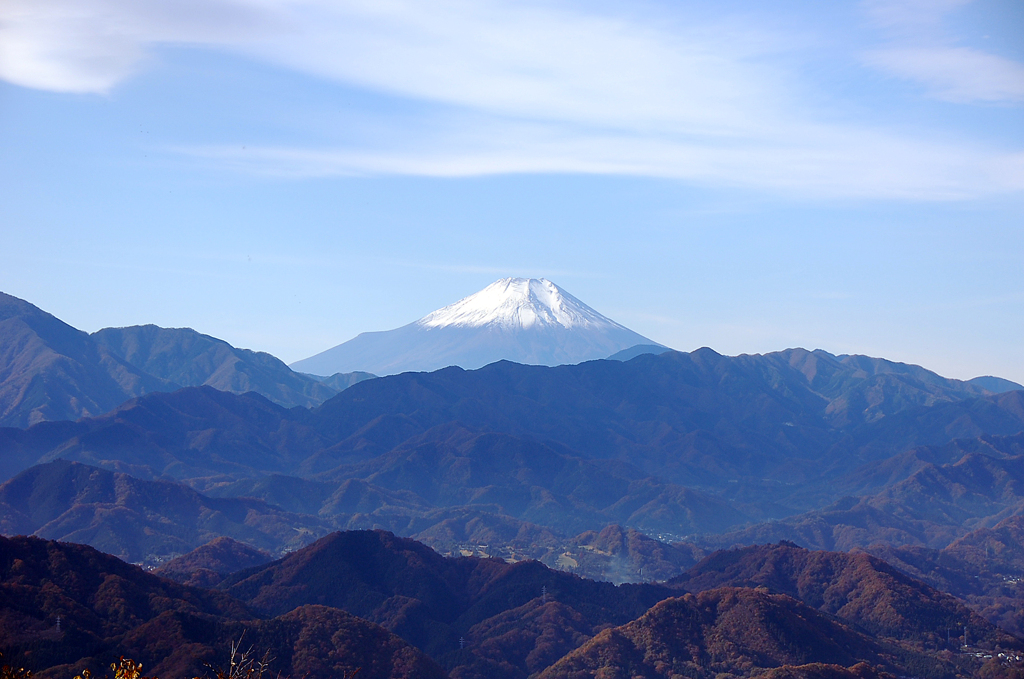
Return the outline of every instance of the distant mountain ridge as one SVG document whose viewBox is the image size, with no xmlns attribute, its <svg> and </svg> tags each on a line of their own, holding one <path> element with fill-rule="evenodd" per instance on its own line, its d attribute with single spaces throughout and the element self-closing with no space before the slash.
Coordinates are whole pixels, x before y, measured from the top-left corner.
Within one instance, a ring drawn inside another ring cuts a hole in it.
<svg viewBox="0 0 1024 679">
<path fill-rule="evenodd" d="M 74 422 L 41 423 L 28 430 L 0 428 L 0 477 L 12 476 L 33 465 L 62 458 L 146 478 L 170 477 L 215 497 L 250 496 L 344 529 L 379 527 L 419 537 L 446 551 L 495 542 L 505 554 L 526 552 L 539 559 L 577 534 L 619 524 L 670 540 L 742 529 L 736 540 L 791 526 L 789 517 L 810 511 L 817 526 L 850 511 L 870 518 L 867 532 L 897 529 L 909 538 L 898 544 L 944 545 L 970 529 L 951 520 L 959 511 L 957 503 L 935 504 L 933 514 L 912 519 L 891 512 L 909 504 L 896 495 L 882 501 L 843 498 L 836 488 L 912 492 L 911 486 L 897 486 L 928 461 L 900 457 L 921 446 L 944 446 L 954 439 L 1016 435 L 1024 429 L 1024 391 L 969 397 L 978 388 L 942 378 L 917 367 L 867 359 L 845 362 L 825 353 L 794 350 L 761 356 L 724 357 L 708 349 L 554 367 L 526 366 L 503 361 L 472 372 L 451 368 L 433 373 L 410 373 L 361 382 L 313 410 L 282 408 L 253 393 L 235 395 L 205 386 L 138 398 L 103 416 Z M 977 468 L 962 464 L 929 477 L 933 483 L 957 484 L 955 475 Z M 1013 506 L 975 496 L 977 511 L 1011 511 Z M 977 469 L 996 469 L 1005 462 L 979 459 Z M 893 400 L 870 400 L 881 384 Z M 605 566 L 593 566 L 617 578 L 611 555 Z M 878 464 L 879 480 L 862 470 Z"/>
<path fill-rule="evenodd" d="M 227 535 L 274 553 L 300 547 L 329 532 L 331 526 L 315 517 L 289 513 L 259 500 L 247 498 L 210 498 L 182 485 L 165 481 L 142 480 L 129 475 L 62 460 L 35 466 L 0 486 L 0 528 L 5 535 L 20 534 L 87 544 L 131 562 L 156 563 L 192 550 L 217 537 Z"/>
<path fill-rule="evenodd" d="M 550 367 L 499 361 L 471 371 L 456 367 L 363 380 L 365 373 L 302 376 L 267 354 L 239 349 L 191 330 L 138 326 L 84 334 L 19 299 L 0 300 L 0 397 L 14 393 L 14 414 L 35 418 L 29 427 L 0 427 L 0 531 L 61 540 L 0 539 L 0 646 L 48 668 L 40 679 L 64 677 L 128 651 L 175 679 L 243 629 L 282 657 L 278 668 L 315 679 L 346 674 L 353 656 L 368 666 L 360 676 L 441 678 L 443 666 L 456 679 L 614 676 L 717 679 L 721 675 L 790 679 L 1024 676 L 1024 640 L 1024 612 L 1024 388 L 1002 378 L 948 379 L 919 366 L 877 358 L 798 349 L 729 357 L 704 348 L 686 354 L 639 342 L 602 359 Z M 467 299 L 423 319 L 422 332 L 578 328 L 604 323 L 553 288 L 527 282 L 523 291 Z M 68 541 L 81 542 L 150 566 L 176 556 L 161 572 L 179 582 L 224 590 L 231 596 L 181 588 L 128 570 Z M 58 406 L 90 413 L 74 421 L 43 422 Z M 104 396 L 144 392 L 97 416 Z M 390 633 L 430 653 L 435 666 Z M 350 388 L 316 405 L 332 385 Z"/>
<path fill-rule="evenodd" d="M 96 416 L 108 411 L 130 398 L 148 393 L 173 389 L 176 385 L 141 371 L 92 340 L 87 334 L 72 327 L 29 303 L 0 292 L 0 425 L 23 427 L 45 420 L 72 420 L 84 416 Z"/>
<path fill-rule="evenodd" d="M 149 393 L 203 385 L 237 393 L 255 391 L 284 407 L 314 406 L 354 384 L 375 377 L 372 373 L 321 370 L 314 374 L 297 373 L 269 354 L 236 348 L 223 341 L 187 328 L 161 328 L 153 325 L 103 329 L 89 336 L 25 301 L 0 293 L 0 426 L 26 427 L 32 423 L 100 415 L 129 399 Z M 531 351 L 548 352 L 549 362 L 538 354 L 519 358 L 524 362 L 576 363 L 582 356 L 551 358 L 550 352 L 590 351 L 590 357 L 623 360 L 669 351 L 602 316 L 546 280 L 506 279 L 400 330 L 415 327 L 436 339 L 447 331 L 485 333 L 477 338 L 454 338 L 447 348 L 471 353 L 479 349 L 493 355 L 479 356 L 479 365 L 494 360 L 493 349 L 508 341 L 518 345 L 513 352 Z M 952 399 L 1024 389 L 1012 381 L 986 376 L 964 382 L 943 378 L 922 368 L 861 356 L 834 356 L 825 352 L 796 349 L 765 355 L 765 359 L 782 357 L 803 373 L 810 386 L 831 402 L 832 417 L 841 425 L 852 411 L 855 420 L 878 418 L 909 401 L 926 404 Z M 861 383 L 873 382 L 872 405 Z M 516 332 L 541 332 L 524 342 Z M 421 343 L 417 351 L 430 353 L 439 348 Z M 449 364 L 441 347 L 437 364 Z M 615 340 L 621 342 L 613 347 L 601 342 Z M 596 342 L 593 330 L 605 339 Z M 582 337 L 577 334 L 581 329 L 591 334 Z M 917 384 L 907 392 L 908 380 Z"/>
<path fill-rule="evenodd" d="M 659 355 L 671 350 L 660 345 L 640 344 L 629 348 L 621 350 L 607 357 L 610 360 L 626 361 L 641 355 L 648 354 L 652 354 Z"/>
<path fill-rule="evenodd" d="M 1023 511 L 1024 390 L 990 391 L 1007 384 L 946 379 L 921 367 L 870 357 L 793 349 L 761 355 L 723 356 L 707 348 L 687 353 L 633 345 L 633 358 L 548 367 L 500 361 L 472 371 L 454 368 L 365 380 L 316 407 L 283 407 L 254 392 L 234 394 L 208 385 L 139 396 L 100 416 L 0 430 L 0 481 L 23 474 L 5 486 L 4 530 L 86 541 L 134 560 L 179 553 L 222 534 L 269 552 L 280 552 L 334 529 L 383 528 L 424 541 L 445 553 L 543 559 L 545 563 L 619 582 L 666 576 L 713 547 L 786 538 L 813 547 L 871 548 L 878 539 L 897 547 L 944 549 L 950 542 Z M 42 357 L 58 356 L 64 334 L 84 365 L 107 366 L 168 385 L 142 368 L 173 378 L 232 386 L 230 375 L 287 389 L 316 388 L 319 380 L 295 375 L 271 357 L 239 349 L 193 331 L 144 327 L 101 331 L 94 340 L 22 302 L 10 327 L 37 328 Z M 501 316 L 517 327 L 543 322 L 528 299 Z M 469 306 L 442 315 L 456 323 L 485 325 L 494 319 Z M 99 468 L 64 475 L 53 472 L 64 460 Z M 670 541 L 689 543 L 690 547 L 659 546 Z M 565 321 L 586 326 L 587 316 Z M 274 380 L 274 369 L 292 381 Z"/>
<path fill-rule="evenodd" d="M 181 387 L 204 385 L 235 393 L 254 391 L 281 405 L 310 407 L 318 405 L 340 391 L 319 381 L 292 371 L 280 360 L 267 353 L 235 348 L 226 342 L 187 328 L 163 328 L 153 325 L 118 328 L 106 328 L 90 335 L 98 344 L 140 370 Z"/>
<path fill-rule="evenodd" d="M 1024 389 L 1024 386 L 1012 381 L 993 376 L 981 376 L 967 380 L 968 383 L 977 386 L 994 393 L 1003 393 L 1010 391 Z"/>
<path fill-rule="evenodd" d="M 431 373 L 413 373 L 361 382 L 312 411 L 281 411 L 259 397 L 222 395 L 206 388 L 150 397 L 126 405 L 115 414 L 76 424 L 47 424 L 27 433 L 0 429 L 0 447 L 7 465 L 23 458 L 30 466 L 49 454 L 72 455 L 89 464 L 118 460 L 125 464 L 145 464 L 181 479 L 218 472 L 240 478 L 269 473 L 310 475 L 368 461 L 434 429 L 441 438 L 449 436 L 441 426 L 456 423 L 469 430 L 525 436 L 566 447 L 572 455 L 594 459 L 618 458 L 677 483 L 721 486 L 729 479 L 754 474 L 763 479 L 778 459 L 789 482 L 795 481 L 789 462 L 795 455 L 811 464 L 842 464 L 851 472 L 861 464 L 921 445 L 941 445 L 956 438 L 1015 434 L 1024 428 L 1023 391 L 977 397 L 981 390 L 907 365 L 885 363 L 887 372 L 873 375 L 845 364 L 823 352 L 792 350 L 765 355 L 726 357 L 706 349 L 690 353 L 644 354 L 626 362 L 602 361 L 552 368 L 501 362 L 472 372 L 453 368 Z M 868 401 L 881 384 L 899 399 Z M 191 430 L 212 432 L 195 439 Z"/>
<path fill-rule="evenodd" d="M 868 549 L 882 541 L 894 547 L 919 546 L 941 549 L 968 531 L 995 524 L 1007 517 L 1024 513 L 1024 432 L 1011 436 L 990 436 L 954 441 L 944 446 L 926 446 L 914 449 L 876 465 L 868 465 L 838 480 L 838 487 L 854 493 L 825 507 L 716 537 L 712 545 L 719 546 L 789 540 L 810 548 L 834 550 Z"/>
<path fill-rule="evenodd" d="M 495 282 L 479 292 L 433 312 L 414 322 L 391 331 L 363 333 L 349 341 L 291 365 L 294 370 L 320 375 L 361 370 L 383 375 L 412 371 L 429 371 L 454 365 L 467 369 L 475 369 L 499 360 L 508 360 L 523 364 L 558 365 L 606 358 L 612 354 L 639 344 L 652 345 L 656 343 L 604 316 L 546 279 L 505 278 Z"/>
<path fill-rule="evenodd" d="M 236 348 L 223 341 L 187 328 L 176 329 L 162 328 L 153 325 L 103 329 L 89 336 L 29 303 L 0 292 L 0 426 L 26 427 L 41 421 L 71 420 L 104 414 L 128 400 L 148 393 L 173 391 L 184 387 L 205 385 L 235 393 L 256 392 L 285 407 L 316 406 L 356 382 L 375 377 L 367 373 L 314 377 L 293 372 L 282 362 L 269 354 Z"/>
</svg>

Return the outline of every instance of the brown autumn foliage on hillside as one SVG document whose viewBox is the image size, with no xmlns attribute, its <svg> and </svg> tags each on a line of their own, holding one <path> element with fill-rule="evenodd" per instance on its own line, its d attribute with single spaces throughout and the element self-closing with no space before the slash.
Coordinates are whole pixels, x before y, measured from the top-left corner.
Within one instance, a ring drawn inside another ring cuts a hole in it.
<svg viewBox="0 0 1024 679">
<path fill-rule="evenodd" d="M 266 614 L 275 615 L 309 602 L 338 607 L 384 626 L 438 659 L 459 648 L 458 638 L 465 637 L 470 628 L 544 596 L 545 587 L 549 599 L 573 607 L 591 626 L 622 624 L 642 615 L 649 607 L 674 593 L 661 585 L 626 585 L 618 587 L 606 582 L 589 581 L 530 561 L 510 564 L 498 559 L 445 558 L 418 542 L 383 531 L 356 531 L 333 534 L 276 562 L 229 577 L 222 585 L 225 591 Z M 454 657 L 442 661 L 448 668 L 463 663 Z"/>
<path fill-rule="evenodd" d="M 523 605 L 483 621 L 471 627 L 465 636 L 471 646 L 471 656 L 464 665 L 453 668 L 450 673 L 452 679 L 466 679 L 470 677 L 487 677 L 491 679 L 507 679 L 535 675 L 591 638 L 600 627 L 570 606 L 554 600 L 544 602 L 537 597 Z"/>
<path fill-rule="evenodd" d="M 1018 513 L 1003 520 L 991 528 L 981 528 L 960 538 L 947 547 L 944 551 L 957 557 L 965 562 L 985 567 L 994 572 L 1010 575 L 1024 575 L 1024 514 Z"/>
<path fill-rule="evenodd" d="M 811 663 L 806 665 L 794 666 L 785 666 L 771 669 L 759 675 L 760 679 L 896 679 L 893 675 L 880 670 L 865 663 L 860 663 L 848 668 L 836 665 L 821 663 Z"/>
<path fill-rule="evenodd" d="M 283 559 L 229 575 L 218 592 L 176 584 L 87 547 L 28 538 L 0 539 L 0 647 L 6 646 L 17 666 L 39 670 L 38 679 L 63 679 L 108 665 L 123 655 L 142 663 L 155 678 L 184 679 L 201 675 L 205 665 L 223 666 L 225 649 L 237 638 L 270 654 L 270 673 L 312 679 L 344 677 L 360 667 L 359 679 L 440 679 L 448 669 L 451 679 L 524 679 L 545 676 L 713 677 L 721 671 L 745 677 L 776 669 L 779 677 L 870 679 L 883 673 L 940 678 L 985 671 L 986 676 L 1012 676 L 1012 662 L 973 656 L 980 645 L 1020 648 L 1021 641 L 972 621 L 972 650 L 961 655 L 910 624 L 951 611 L 970 616 L 961 604 L 866 555 L 815 553 L 786 544 L 717 553 L 689 571 L 688 580 L 672 588 L 659 585 L 611 585 L 553 571 L 536 562 L 506 563 L 497 559 L 444 558 L 423 545 L 380 530 L 334 534 Z M 182 561 L 216 565 L 217 559 L 239 556 L 228 542 Z M 704 590 L 678 597 L 681 585 Z M 729 579 L 745 583 L 740 587 L 714 584 Z"/>
<path fill-rule="evenodd" d="M 988 621 L 1013 634 L 1024 637 L 1024 523 L 1024 515 L 1015 515 L 1005 519 L 993 527 L 980 528 L 962 537 L 944 549 L 938 550 L 921 547 L 897 547 L 881 543 L 872 544 L 864 550 L 880 558 L 914 578 L 958 597 Z"/>
<path fill-rule="evenodd" d="M 223 580 L 228 574 L 264 564 L 272 560 L 270 555 L 225 536 L 221 536 L 183 555 L 169 561 L 153 571 L 154 574 L 185 584 L 196 587 L 213 588 Z"/>
<path fill-rule="evenodd" d="M 1021 649 L 1022 642 L 999 629 L 973 612 L 954 597 L 910 577 L 870 554 L 810 551 L 791 544 L 781 543 L 728 550 L 714 554 L 670 583 L 693 592 L 724 586 L 766 587 L 769 591 L 786 594 L 826 613 L 837 616 L 875 635 L 904 642 L 914 648 L 937 650 L 947 647 L 947 629 L 954 630 L 968 624 L 973 641 Z"/>
<path fill-rule="evenodd" d="M 386 629 L 337 609 L 320 606 L 302 606 L 276 617 L 263 616 L 225 593 L 184 586 L 148 573 L 86 546 L 23 537 L 0 539 L 0 641 L 18 666 L 36 670 L 36 679 L 67 679 L 88 669 L 96 673 L 123 655 L 137 660 L 162 679 L 180 679 L 204 674 L 204 665 L 223 665 L 231 641 L 242 638 L 273 656 L 272 672 L 288 676 L 328 679 L 361 666 L 360 679 L 441 679 L 445 673 L 431 660 Z"/>
<path fill-rule="evenodd" d="M 639 619 L 626 625 L 603 631 L 585 645 L 560 660 L 540 675 L 541 679 L 575 679 L 585 677 L 659 679 L 681 676 L 697 679 L 712 678 L 722 673 L 751 677 L 761 669 L 816 663 L 849 667 L 864 661 L 876 666 L 892 667 L 892 659 L 887 650 L 865 635 L 826 616 L 790 597 L 754 589 L 721 588 L 710 591 L 663 601 Z"/>
</svg>

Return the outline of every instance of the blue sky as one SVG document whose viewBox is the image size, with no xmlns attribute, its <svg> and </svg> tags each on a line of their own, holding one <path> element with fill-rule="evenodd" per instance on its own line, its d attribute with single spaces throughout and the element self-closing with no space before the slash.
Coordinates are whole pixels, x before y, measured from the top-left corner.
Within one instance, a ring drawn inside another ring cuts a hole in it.
<svg viewBox="0 0 1024 679">
<path fill-rule="evenodd" d="M 798 346 L 917 362 L 952 378 L 994 373 L 1024 383 L 1024 2 L 1017 0 L 871 0 L 860 2 L 516 2 L 288 0 L 7 0 L 0 12 L 0 287 L 85 330 L 142 323 L 190 327 L 294 362 L 363 332 L 397 327 L 508 275 L 545 276 L 605 314 L 660 342 L 686 351 L 706 345 L 727 354 L 763 352 Z"/>
</svg>

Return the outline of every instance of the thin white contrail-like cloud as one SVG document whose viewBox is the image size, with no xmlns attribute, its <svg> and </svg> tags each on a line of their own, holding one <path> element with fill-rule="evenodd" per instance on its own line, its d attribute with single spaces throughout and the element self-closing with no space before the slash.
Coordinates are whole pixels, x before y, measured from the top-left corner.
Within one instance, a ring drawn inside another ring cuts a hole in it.
<svg viewBox="0 0 1024 679">
<path fill-rule="evenodd" d="M 839 126 L 807 127 L 801 140 L 776 139 L 744 144 L 719 143 L 660 135 L 563 133 L 552 138 L 541 125 L 533 129 L 523 125 L 499 124 L 492 126 L 488 141 L 481 141 L 474 133 L 468 141 L 457 133 L 444 132 L 428 135 L 428 142 L 413 146 L 379 148 L 369 151 L 271 146 L 206 146 L 178 147 L 171 150 L 226 169 L 272 177 L 296 178 L 395 174 L 440 177 L 463 177 L 512 173 L 555 173 L 608 174 L 673 178 L 710 186 L 728 186 L 766 190 L 794 197 L 958 200 L 1024 189 L 1024 153 L 1005 153 L 909 140 L 893 135 Z"/>
<path fill-rule="evenodd" d="M 961 199 L 1024 189 L 1021 154 L 957 139 L 957 134 L 930 140 L 841 113 L 841 100 L 822 113 L 820 92 L 810 99 L 796 67 L 799 38 L 754 26 L 751 17 L 714 20 L 672 12 L 602 12 L 561 3 L 434 0 L 8 0 L 0 6 L 0 78 L 28 87 L 76 93 L 107 93 L 145 67 L 147 51 L 158 45 L 192 45 L 229 52 L 415 104 L 427 112 L 419 119 L 376 123 L 384 131 L 335 148 L 261 144 L 259 139 L 240 146 L 176 144 L 175 152 L 224 168 L 282 177 L 393 174 L 451 177 L 509 173 L 584 173 L 658 176 L 720 186 L 742 186 L 814 198 Z M 862 5 L 866 16 L 890 36 L 887 43 L 862 51 L 861 64 L 924 85 L 931 96 L 957 102 L 1020 102 L 1020 64 L 999 56 L 919 39 L 936 32 L 944 15 L 964 0 L 871 0 Z"/>
</svg>

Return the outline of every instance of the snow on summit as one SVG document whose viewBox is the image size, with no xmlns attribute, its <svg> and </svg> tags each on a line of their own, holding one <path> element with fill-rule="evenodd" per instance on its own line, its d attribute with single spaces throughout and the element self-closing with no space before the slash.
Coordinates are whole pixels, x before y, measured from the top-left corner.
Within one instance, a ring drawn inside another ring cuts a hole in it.
<svg viewBox="0 0 1024 679">
<path fill-rule="evenodd" d="M 482 290 L 397 329 L 380 332 L 365 332 L 346 342 L 291 365 L 294 370 L 314 375 L 329 376 L 339 372 L 363 371 L 381 375 L 410 371 L 429 371 L 451 366 L 474 369 L 502 359 L 526 364 L 557 365 L 606 358 L 615 353 L 639 345 L 657 344 L 602 315 L 552 282 L 545 279 L 507 278 L 495 282 Z"/>
<path fill-rule="evenodd" d="M 479 292 L 431 313 L 416 322 L 421 326 L 433 328 L 450 326 L 475 327 L 498 325 L 510 328 L 529 328 L 535 325 L 557 325 L 567 328 L 582 327 L 623 327 L 594 310 L 547 279 L 506 278 L 495 282 Z"/>
</svg>

